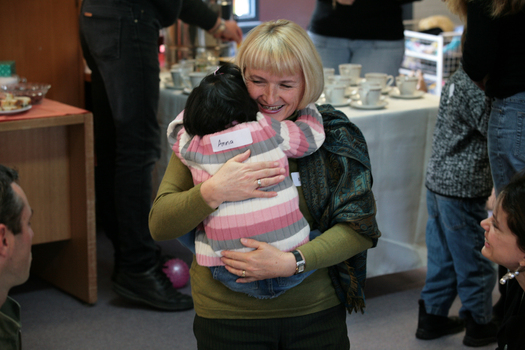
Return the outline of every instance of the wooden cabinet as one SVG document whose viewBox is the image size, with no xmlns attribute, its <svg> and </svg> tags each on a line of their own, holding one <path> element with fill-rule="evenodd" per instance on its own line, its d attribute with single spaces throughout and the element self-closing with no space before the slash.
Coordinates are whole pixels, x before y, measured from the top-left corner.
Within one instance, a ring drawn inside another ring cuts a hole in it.
<svg viewBox="0 0 525 350">
<path fill-rule="evenodd" d="M 24 77 L 30 82 L 50 83 L 52 87 L 45 97 L 77 107 L 84 107 L 84 67 L 79 37 L 78 16 L 81 0 L 21 0 L 19 1 L 2 1 L 0 13 L 0 61 L 11 60 L 16 61 L 16 71 L 18 75 Z"/>
<path fill-rule="evenodd" d="M 97 278 L 94 173 L 93 122 L 91 113 L 46 99 L 40 105 L 36 105 L 29 111 L 11 118 L 0 118 L 0 163 L 19 170 L 20 184 L 26 194 L 33 210 L 32 226 L 34 231 L 32 273 L 36 274 L 65 291 L 92 305 L 97 299 Z"/>
</svg>

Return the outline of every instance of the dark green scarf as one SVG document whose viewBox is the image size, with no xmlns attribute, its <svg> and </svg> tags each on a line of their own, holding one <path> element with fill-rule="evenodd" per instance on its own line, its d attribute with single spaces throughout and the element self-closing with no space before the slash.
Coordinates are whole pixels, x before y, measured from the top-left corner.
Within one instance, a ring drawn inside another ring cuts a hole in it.
<svg viewBox="0 0 525 350">
<path fill-rule="evenodd" d="M 371 190 L 372 184 L 371 167 L 366 142 L 360 130 L 351 122 L 345 114 L 335 109 L 330 105 L 317 106 L 319 111 L 322 115 L 326 138 L 321 148 L 310 156 L 298 160 L 298 166 L 304 195 L 309 209 L 317 226 L 310 229 L 318 229 L 323 232 L 338 223 L 346 223 L 358 233 L 371 238 L 375 248 L 380 233 L 375 218 L 376 210 L 374 197 Z M 366 250 L 337 265 L 331 266 L 329 270 L 336 292 L 350 314 L 353 310 L 364 312 L 365 302 L 363 290 L 366 278 Z"/>
</svg>

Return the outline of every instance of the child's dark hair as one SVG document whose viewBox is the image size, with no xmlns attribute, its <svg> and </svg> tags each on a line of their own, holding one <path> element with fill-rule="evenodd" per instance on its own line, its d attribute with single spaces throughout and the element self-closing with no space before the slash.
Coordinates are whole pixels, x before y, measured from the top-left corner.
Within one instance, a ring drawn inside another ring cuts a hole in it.
<svg viewBox="0 0 525 350">
<path fill-rule="evenodd" d="M 501 208 L 507 213 L 507 224 L 510 231 L 516 235 L 519 248 L 525 252 L 525 170 L 515 175 L 512 179 L 503 189 L 499 195 L 498 200 L 501 204 Z"/>
<path fill-rule="evenodd" d="M 256 103 L 250 96 L 247 89 L 238 66 L 227 62 L 216 71 L 208 75 L 203 79 L 198 87 L 194 88 L 187 100 L 184 112 L 183 124 L 187 133 L 192 136 L 202 136 L 218 132 L 226 129 L 237 123 L 241 123 L 251 121 L 256 121 L 256 115 L 258 111 L 258 107 Z"/>
</svg>

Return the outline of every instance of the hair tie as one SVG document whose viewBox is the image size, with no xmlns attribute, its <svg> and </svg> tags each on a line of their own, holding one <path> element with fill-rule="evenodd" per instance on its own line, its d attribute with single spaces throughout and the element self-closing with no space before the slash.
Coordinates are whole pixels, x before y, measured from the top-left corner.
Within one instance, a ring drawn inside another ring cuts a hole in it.
<svg viewBox="0 0 525 350">
<path fill-rule="evenodd" d="M 217 74 L 218 70 L 222 67 L 218 66 L 214 72 L 214 74 L 213 72 L 214 76 L 220 75 L 224 74 L 222 73 Z"/>
</svg>

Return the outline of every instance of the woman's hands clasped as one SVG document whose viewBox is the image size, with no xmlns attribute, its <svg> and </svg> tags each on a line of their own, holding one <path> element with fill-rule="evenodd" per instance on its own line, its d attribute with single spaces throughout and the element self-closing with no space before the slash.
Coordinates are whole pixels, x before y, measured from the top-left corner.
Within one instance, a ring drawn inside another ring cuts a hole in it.
<svg viewBox="0 0 525 350">
<path fill-rule="evenodd" d="M 277 162 L 272 161 L 252 163 L 242 163 L 250 157 L 250 150 L 234 157 L 226 162 L 217 173 L 203 183 L 201 187 L 201 194 L 208 205 L 212 208 L 216 208 L 222 203 L 226 201 L 239 201 L 251 198 L 268 198 L 276 196 L 278 193 L 271 191 L 268 192 L 257 189 L 260 187 L 265 187 L 274 185 L 284 180 L 285 169 Z"/>
<path fill-rule="evenodd" d="M 231 273 L 240 277 L 237 281 L 239 283 L 247 283 L 270 278 L 281 277 L 288 277 L 293 275 L 296 270 L 296 263 L 294 255 L 289 252 L 284 252 L 274 247 L 267 243 L 257 241 L 253 239 L 242 238 L 241 242 L 244 246 L 256 249 L 248 252 L 223 251 L 221 260 L 225 264 L 225 268 Z"/>
</svg>

